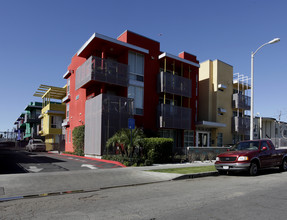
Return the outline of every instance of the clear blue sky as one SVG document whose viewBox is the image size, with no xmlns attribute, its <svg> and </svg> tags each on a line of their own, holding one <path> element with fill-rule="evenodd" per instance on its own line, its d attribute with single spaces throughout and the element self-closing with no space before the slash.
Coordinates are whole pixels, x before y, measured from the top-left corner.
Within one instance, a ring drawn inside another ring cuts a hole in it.
<svg viewBox="0 0 287 220">
<path fill-rule="evenodd" d="M 113 0 L 77 0 L 17 0 L 2 1 L 0 3 L 0 72 L 1 76 L 0 85 L 1 100 L 0 105 L 0 131 L 11 130 L 14 122 L 29 102 L 42 100 L 32 96 L 40 84 L 63 86 L 67 82 L 62 77 L 70 63 L 71 58 L 89 37 L 95 32 L 115 38 L 127 29 L 161 42 L 161 50 L 176 55 L 182 51 L 186 51 L 197 56 L 199 61 L 219 59 L 233 66 L 235 72 L 250 75 L 250 54 L 260 46 L 276 37 L 282 38 L 280 42 L 275 44 L 266 46 L 255 55 L 255 113 L 260 112 L 262 116 L 278 118 L 280 110 L 282 113 L 282 119 L 287 121 L 287 105 L 285 96 L 287 84 L 287 67 L 286 63 L 287 41 L 287 0 L 179 0 L 175 1 L 159 0 Z"/>
</svg>

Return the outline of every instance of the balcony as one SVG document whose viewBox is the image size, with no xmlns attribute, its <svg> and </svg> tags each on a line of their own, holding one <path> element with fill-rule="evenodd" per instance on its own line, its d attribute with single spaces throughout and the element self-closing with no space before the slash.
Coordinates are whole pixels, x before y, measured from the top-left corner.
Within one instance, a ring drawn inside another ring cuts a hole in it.
<svg viewBox="0 0 287 220">
<path fill-rule="evenodd" d="M 233 117 L 232 122 L 232 131 L 237 133 L 241 135 L 249 135 L 250 131 L 250 118 L 248 117 L 243 118 L 241 117 Z"/>
<path fill-rule="evenodd" d="M 70 97 L 71 99 L 70 94 L 67 94 L 62 100 L 63 103 L 68 103 L 66 102 L 70 101 Z"/>
<path fill-rule="evenodd" d="M 86 60 L 86 62 L 79 67 L 76 72 L 76 89 L 82 88 L 86 88 L 88 83 L 91 82 L 100 82 L 127 87 L 128 83 L 128 65 L 119 63 L 114 61 L 104 59 L 92 56 L 90 58 Z"/>
<path fill-rule="evenodd" d="M 69 127 L 70 125 L 69 118 L 68 120 L 67 118 L 63 120 L 62 127 Z"/>
<path fill-rule="evenodd" d="M 39 115 L 37 114 L 38 115 L 34 114 L 26 114 L 25 116 L 24 123 L 40 123 Z"/>
<path fill-rule="evenodd" d="M 166 72 L 160 72 L 159 77 L 159 88 L 160 92 L 163 92 L 176 95 L 182 96 L 186 97 L 191 98 L 191 80 L 187 78 L 176 75 Z"/>
<path fill-rule="evenodd" d="M 189 108 L 164 104 L 160 104 L 158 107 L 159 124 L 159 128 L 164 128 L 179 129 L 190 130 L 191 128 L 191 109 Z"/>
<path fill-rule="evenodd" d="M 233 94 L 233 100 L 232 105 L 233 103 L 233 108 L 248 110 L 250 110 L 250 108 L 251 98 L 248 96 L 237 93 Z"/>
</svg>

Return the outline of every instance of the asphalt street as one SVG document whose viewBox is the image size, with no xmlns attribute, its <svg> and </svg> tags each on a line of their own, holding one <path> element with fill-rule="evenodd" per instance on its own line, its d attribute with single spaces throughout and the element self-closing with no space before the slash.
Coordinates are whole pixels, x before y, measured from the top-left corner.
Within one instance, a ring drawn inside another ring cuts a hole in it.
<svg viewBox="0 0 287 220">
<path fill-rule="evenodd" d="M 131 219 L 160 220 L 189 219 L 272 219 L 286 219 L 287 177 L 287 172 L 281 173 L 274 169 L 255 177 L 251 177 L 246 175 L 232 175 L 163 182 L 151 184 L 113 188 L 86 193 L 69 194 L 25 199 L 5 202 L 0 203 L 0 219 L 92 219 L 113 219 L 124 220 Z"/>
<path fill-rule="evenodd" d="M 118 168 L 122 167 L 121 164 L 111 161 L 106 161 L 93 158 L 88 158 L 73 156 L 62 154 L 56 154 L 45 152 L 27 152 L 22 150 L 14 151 L 16 150 L 1 149 L 0 156 L 0 174 L 32 173 L 51 172 L 67 171 L 84 170 L 90 170 L 108 168 Z"/>
</svg>

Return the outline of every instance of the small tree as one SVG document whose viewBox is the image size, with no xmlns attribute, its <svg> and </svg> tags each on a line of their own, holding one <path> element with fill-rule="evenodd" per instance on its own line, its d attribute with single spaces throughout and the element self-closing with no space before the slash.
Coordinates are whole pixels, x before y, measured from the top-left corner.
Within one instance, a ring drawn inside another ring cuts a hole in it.
<svg viewBox="0 0 287 220">
<path fill-rule="evenodd" d="M 85 125 L 80 125 L 82 126 L 75 127 L 72 132 L 72 136 L 74 152 L 77 155 L 83 156 L 84 154 L 84 149 Z"/>
<path fill-rule="evenodd" d="M 130 129 L 122 129 L 120 130 L 116 133 L 107 141 L 106 146 L 108 148 L 112 147 L 116 147 L 118 144 L 122 155 L 128 156 L 129 157 L 133 156 L 134 152 L 136 147 L 140 147 L 141 140 L 143 137 L 143 131 L 140 129 L 136 128 L 131 131 Z M 132 138 L 132 143 L 131 141 Z"/>
</svg>

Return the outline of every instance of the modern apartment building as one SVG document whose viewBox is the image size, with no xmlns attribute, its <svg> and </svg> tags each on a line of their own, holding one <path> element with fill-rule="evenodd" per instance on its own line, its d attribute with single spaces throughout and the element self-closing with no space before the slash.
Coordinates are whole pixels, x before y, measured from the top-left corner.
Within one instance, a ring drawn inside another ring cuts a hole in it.
<svg viewBox="0 0 287 220">
<path fill-rule="evenodd" d="M 66 95 L 66 86 L 62 87 L 64 88 L 51 86 L 41 84 L 38 89 L 35 93 L 34 96 L 43 98 L 41 113 L 39 117 L 41 120 L 41 124 L 38 129 L 40 135 L 45 137 L 46 150 L 57 150 L 59 147 L 63 138 L 62 135 L 62 123 L 66 116 L 66 107 L 65 103 L 60 102 L 56 100 L 62 100 Z"/>
<path fill-rule="evenodd" d="M 200 63 L 199 76 L 199 113 L 196 131 L 196 146 L 200 147 L 219 146 L 229 145 L 243 139 L 245 134 L 249 132 L 248 117 L 245 116 L 245 111 L 250 109 L 250 102 L 249 97 L 245 95 L 244 91 L 251 88 L 244 84 L 240 77 L 236 80 L 234 80 L 233 67 L 219 60 L 207 60 L 207 61 Z"/>
<path fill-rule="evenodd" d="M 16 140 L 19 141 L 23 140 L 24 139 L 25 129 L 26 129 L 24 121 L 25 115 L 25 113 L 21 113 L 19 117 L 18 117 L 14 123 L 15 126 L 14 131 L 16 134 Z"/>
<path fill-rule="evenodd" d="M 66 119 L 64 125 L 66 129 L 66 151 L 73 151 L 72 131 L 75 127 L 85 124 L 85 154 L 96 155 L 103 155 L 106 151 L 105 146 L 106 140 L 121 128 L 127 128 L 129 118 L 134 118 L 136 126 L 150 132 L 158 132 L 161 136 L 174 138 L 174 149 L 181 148 L 185 146 L 194 145 L 195 121 L 198 114 L 197 106 L 198 98 L 198 73 L 199 63 L 194 55 L 183 52 L 176 56 L 160 51 L 160 43 L 156 41 L 130 31 L 125 31 L 116 39 L 94 33 L 73 57 L 63 78 L 67 79 L 67 95 L 63 100 L 66 104 Z"/>
<path fill-rule="evenodd" d="M 39 125 L 40 125 L 41 120 L 39 119 L 40 113 L 41 115 L 42 103 L 40 102 L 32 102 L 28 105 L 26 106 L 25 111 L 24 121 L 25 125 L 25 130 L 24 139 L 29 140 L 27 139 L 36 138 L 40 138 L 40 137 L 37 130 Z"/>
</svg>

